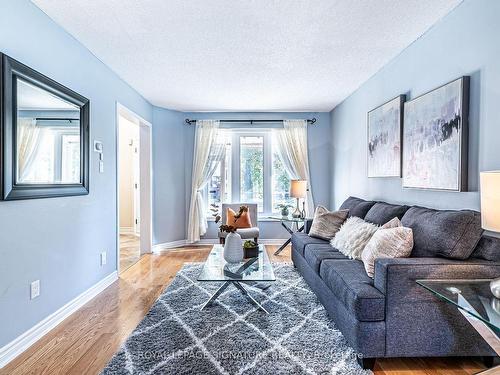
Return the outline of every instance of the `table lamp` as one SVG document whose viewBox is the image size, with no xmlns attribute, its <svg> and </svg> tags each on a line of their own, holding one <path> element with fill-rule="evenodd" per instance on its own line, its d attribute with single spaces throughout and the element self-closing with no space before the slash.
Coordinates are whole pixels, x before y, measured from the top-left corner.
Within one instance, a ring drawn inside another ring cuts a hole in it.
<svg viewBox="0 0 500 375">
<path fill-rule="evenodd" d="M 481 212 L 482 228 L 489 231 L 500 232 L 500 171 L 488 171 L 480 173 L 481 206 Z M 498 298 L 500 298 L 500 277 L 491 281 L 490 286 L 491 292 Z"/>
<path fill-rule="evenodd" d="M 307 190 L 307 181 L 305 180 L 291 180 L 290 193 L 291 198 L 296 198 L 297 202 L 296 208 L 292 215 L 293 218 L 300 218 L 301 216 L 301 212 L 299 206 L 299 202 L 300 198 L 305 199 Z"/>
</svg>

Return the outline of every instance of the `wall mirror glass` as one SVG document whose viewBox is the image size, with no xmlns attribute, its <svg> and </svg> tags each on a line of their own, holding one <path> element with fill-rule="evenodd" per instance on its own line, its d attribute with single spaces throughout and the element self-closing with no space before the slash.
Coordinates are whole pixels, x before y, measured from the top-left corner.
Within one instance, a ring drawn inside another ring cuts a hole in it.
<svg viewBox="0 0 500 375">
<path fill-rule="evenodd" d="M 2 59 L 2 131 L 3 139 L 2 143 L 3 169 L 2 178 L 3 200 L 51 197 L 88 194 L 88 168 L 89 146 L 88 137 L 89 101 L 80 95 L 3 54 Z"/>
</svg>

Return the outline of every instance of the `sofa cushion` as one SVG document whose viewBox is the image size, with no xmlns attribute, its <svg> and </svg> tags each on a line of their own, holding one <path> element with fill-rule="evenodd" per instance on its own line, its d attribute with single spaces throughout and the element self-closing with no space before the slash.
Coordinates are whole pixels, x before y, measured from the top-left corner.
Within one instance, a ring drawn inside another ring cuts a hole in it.
<svg viewBox="0 0 500 375">
<path fill-rule="evenodd" d="M 383 321 L 385 318 L 385 297 L 378 289 L 374 287 L 373 281 L 366 273 L 362 262 L 354 260 L 330 259 L 326 259 L 321 262 L 320 269 L 320 276 L 331 291 L 342 303 L 349 312 L 359 321 Z"/>
<path fill-rule="evenodd" d="M 359 217 L 363 219 L 367 213 L 370 209 L 376 202 L 363 200 L 363 199 L 355 197 L 350 197 L 341 205 L 340 210 L 348 209 L 349 211 L 348 217 L 354 216 Z"/>
<path fill-rule="evenodd" d="M 329 242 L 318 238 L 311 237 L 307 234 L 302 232 L 298 232 L 293 234 L 291 239 L 292 247 L 297 251 L 303 256 L 304 256 L 304 250 L 307 244 L 325 244 L 329 245 Z"/>
<path fill-rule="evenodd" d="M 330 244 L 310 244 L 306 246 L 304 252 L 304 257 L 306 261 L 312 269 L 314 269 L 316 273 L 319 273 L 320 266 L 323 260 L 328 259 L 340 259 L 349 260 L 346 256 L 340 253 L 337 249 L 333 248 Z"/>
<path fill-rule="evenodd" d="M 479 241 L 483 232 L 480 216 L 479 212 L 468 210 L 437 210 L 414 206 L 407 211 L 401 220 L 403 226 L 412 228 L 414 237 L 414 245 L 411 257 L 431 257 L 440 256 L 452 259 L 465 259 L 469 258 Z"/>
<path fill-rule="evenodd" d="M 367 213 L 364 219 L 365 220 L 378 225 L 382 225 L 386 223 L 392 219 L 396 217 L 399 219 L 401 219 L 405 213 L 410 207 L 405 205 L 396 205 L 390 204 L 383 202 L 376 202 L 370 209 Z"/>
<path fill-rule="evenodd" d="M 489 261 L 500 262 L 500 238 L 489 236 L 483 235 L 480 240 L 473 253 L 471 257 L 481 259 L 487 260 Z"/>
</svg>

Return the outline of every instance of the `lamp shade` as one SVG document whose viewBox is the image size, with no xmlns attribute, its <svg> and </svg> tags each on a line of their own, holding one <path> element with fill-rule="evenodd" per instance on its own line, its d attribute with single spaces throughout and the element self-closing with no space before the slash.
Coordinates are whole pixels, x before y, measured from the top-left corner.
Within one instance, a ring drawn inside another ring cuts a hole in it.
<svg viewBox="0 0 500 375">
<path fill-rule="evenodd" d="M 481 172 L 480 177 L 481 199 L 481 209 L 482 225 L 483 229 L 496 232 L 500 232 L 500 171 L 490 171 L 486 172 Z"/>
<path fill-rule="evenodd" d="M 307 185 L 307 181 L 305 180 L 291 180 L 290 192 L 290 196 L 293 198 L 304 198 L 306 197 Z"/>
</svg>

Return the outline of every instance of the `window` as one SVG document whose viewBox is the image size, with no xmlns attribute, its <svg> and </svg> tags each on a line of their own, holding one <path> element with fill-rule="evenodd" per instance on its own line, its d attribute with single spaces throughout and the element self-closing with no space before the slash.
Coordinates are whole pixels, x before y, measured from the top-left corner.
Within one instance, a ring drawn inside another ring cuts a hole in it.
<svg viewBox="0 0 500 375">
<path fill-rule="evenodd" d="M 294 200 L 289 195 L 290 179 L 276 152 L 276 146 L 273 141 L 272 131 L 267 129 L 253 130 L 233 129 L 222 134 L 226 146 L 225 155 L 221 162 L 215 167 L 215 172 L 204 191 L 205 201 L 207 205 L 207 217 L 218 215 L 222 203 L 241 202 L 258 203 L 258 210 L 261 215 L 270 215 L 279 212 L 278 204 L 294 204 Z"/>
<path fill-rule="evenodd" d="M 258 203 L 258 212 L 262 212 L 264 207 L 264 136 L 239 136 L 240 148 L 240 201 L 247 203 Z"/>
</svg>

